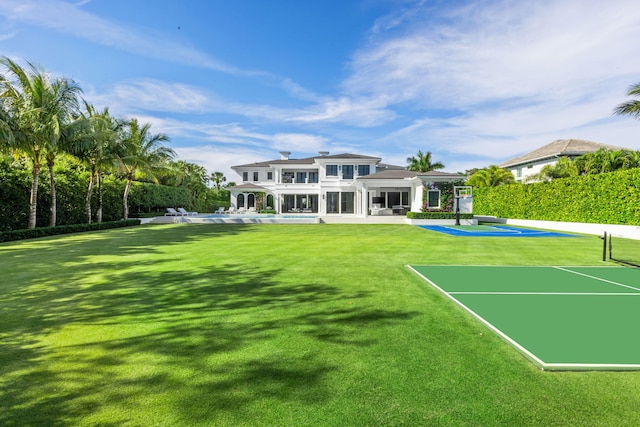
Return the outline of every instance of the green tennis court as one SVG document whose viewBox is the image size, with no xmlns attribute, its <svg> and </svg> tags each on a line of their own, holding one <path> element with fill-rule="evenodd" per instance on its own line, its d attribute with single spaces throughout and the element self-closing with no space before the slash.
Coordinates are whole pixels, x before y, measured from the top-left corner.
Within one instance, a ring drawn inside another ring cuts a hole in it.
<svg viewBox="0 0 640 427">
<path fill-rule="evenodd" d="M 640 325 L 640 270 L 626 267 L 586 267 L 446 266 L 414 266 L 407 266 L 503 338 L 540 368 L 547 370 L 640 370 L 640 342 L 637 338 Z"/>
</svg>

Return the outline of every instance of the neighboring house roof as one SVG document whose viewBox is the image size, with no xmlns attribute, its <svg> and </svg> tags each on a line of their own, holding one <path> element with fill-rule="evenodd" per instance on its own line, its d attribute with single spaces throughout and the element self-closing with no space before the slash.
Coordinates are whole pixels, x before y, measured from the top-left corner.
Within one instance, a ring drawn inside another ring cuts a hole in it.
<svg viewBox="0 0 640 427">
<path fill-rule="evenodd" d="M 590 152 L 594 152 L 601 148 L 615 150 L 619 150 L 623 148 L 586 140 L 576 139 L 560 139 L 552 142 L 531 152 L 515 158 L 506 161 L 498 166 L 505 168 L 517 166 L 547 159 L 563 156 L 579 156 Z"/>
</svg>

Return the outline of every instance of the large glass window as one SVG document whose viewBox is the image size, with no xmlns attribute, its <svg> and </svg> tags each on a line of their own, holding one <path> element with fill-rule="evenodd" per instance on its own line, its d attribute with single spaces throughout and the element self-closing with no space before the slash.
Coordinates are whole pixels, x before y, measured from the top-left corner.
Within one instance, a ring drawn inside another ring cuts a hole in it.
<svg viewBox="0 0 640 427">
<path fill-rule="evenodd" d="M 242 178 L 244 182 L 248 181 L 248 172 L 243 172 L 242 174 Z"/>
<path fill-rule="evenodd" d="M 326 207 L 327 213 L 340 213 L 339 209 L 340 207 L 339 203 L 340 199 L 340 193 L 336 192 L 327 192 L 326 197 L 326 202 L 327 206 Z"/>
<path fill-rule="evenodd" d="M 247 197 L 247 206 L 248 208 L 252 208 L 255 207 L 255 195 L 253 194 L 249 194 Z"/>
<path fill-rule="evenodd" d="M 238 194 L 236 201 L 237 203 L 237 208 L 243 208 L 245 204 L 245 199 L 244 194 Z"/>
<path fill-rule="evenodd" d="M 259 173 L 257 172 L 253 172 L 253 181 L 255 182 L 259 181 Z"/>
<path fill-rule="evenodd" d="M 282 177 L 282 183 L 293 183 L 294 181 L 294 173 L 292 172 L 283 172 Z"/>
<path fill-rule="evenodd" d="M 342 192 L 341 195 L 341 213 L 355 213 L 355 192 Z"/>
<path fill-rule="evenodd" d="M 273 179 L 273 173 L 272 171 L 268 171 L 267 174 L 267 179 L 268 181 L 272 181 Z"/>
<path fill-rule="evenodd" d="M 309 172 L 308 175 L 308 182 L 311 183 L 318 183 L 318 172 Z"/>
<path fill-rule="evenodd" d="M 306 181 L 306 172 L 297 172 L 296 175 L 296 183 L 305 183 Z"/>
<path fill-rule="evenodd" d="M 338 176 L 338 165 L 327 165 L 326 168 L 326 175 L 329 176 Z"/>
<path fill-rule="evenodd" d="M 342 175 L 343 179 L 353 179 L 354 177 L 354 165 L 343 165 L 342 168 Z"/>
<path fill-rule="evenodd" d="M 370 174 L 370 166 L 368 165 L 358 165 L 358 176 L 365 176 Z"/>
</svg>

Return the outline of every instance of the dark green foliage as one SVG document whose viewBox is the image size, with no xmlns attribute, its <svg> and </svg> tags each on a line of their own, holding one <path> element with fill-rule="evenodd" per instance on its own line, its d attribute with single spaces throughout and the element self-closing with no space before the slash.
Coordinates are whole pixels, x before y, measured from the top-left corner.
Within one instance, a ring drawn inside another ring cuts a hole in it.
<svg viewBox="0 0 640 427">
<path fill-rule="evenodd" d="M 23 227 L 27 226 L 29 211 L 29 195 L 31 180 L 30 172 L 25 168 L 18 165 L 12 165 L 10 159 L 5 157 L 0 156 L 0 231 L 9 230 L 13 228 L 17 228 L 18 224 Z"/>
<path fill-rule="evenodd" d="M 125 221 L 119 221 L 98 223 L 65 225 L 52 227 L 40 227 L 33 229 L 25 229 L 0 232 L 0 242 L 12 241 L 28 239 L 40 237 L 59 235 L 116 228 L 135 226 L 140 224 L 140 220 L 129 220 Z"/>
<path fill-rule="evenodd" d="M 427 211 L 428 201 L 428 189 L 436 189 L 440 190 L 440 204 L 441 208 L 440 211 L 447 212 L 453 211 L 454 203 L 454 197 L 453 192 L 454 186 L 461 186 L 465 184 L 463 180 L 453 182 L 446 182 L 434 183 L 429 186 L 429 188 L 423 191 L 422 209 L 423 213 Z"/>
<path fill-rule="evenodd" d="M 452 212 L 434 211 L 432 212 L 407 212 L 407 218 L 412 219 L 456 219 L 456 213 Z M 474 215 L 470 213 L 460 213 L 460 219 L 473 219 Z"/>
<path fill-rule="evenodd" d="M 505 218 L 592 223 L 640 225 L 640 168 L 606 173 L 558 179 L 547 182 L 524 185 L 517 184 L 490 188 L 474 188 L 474 213 L 480 215 L 489 215 Z"/>
</svg>

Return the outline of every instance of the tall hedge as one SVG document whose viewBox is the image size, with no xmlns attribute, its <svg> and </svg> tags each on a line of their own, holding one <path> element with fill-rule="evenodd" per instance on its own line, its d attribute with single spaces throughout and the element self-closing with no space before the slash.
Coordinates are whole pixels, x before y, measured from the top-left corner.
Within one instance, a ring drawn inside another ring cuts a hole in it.
<svg viewBox="0 0 640 427">
<path fill-rule="evenodd" d="M 640 168 L 621 171 L 553 180 L 549 182 L 526 184 L 517 184 L 488 188 L 474 188 L 473 210 L 475 215 L 490 215 L 504 218 L 594 223 L 640 225 Z"/>
<path fill-rule="evenodd" d="M 21 165 L 13 164 L 9 158 L 0 155 L 0 231 L 23 229 L 27 227 L 29 210 L 29 197 L 31 186 L 31 174 L 29 169 Z M 57 225 L 66 225 L 86 223 L 85 198 L 88 181 L 88 173 L 81 171 L 61 167 L 56 169 Z M 189 210 L 191 197 L 187 187 L 171 187 L 152 184 L 135 182 L 129 196 L 130 213 L 133 217 L 137 213 L 162 212 L 168 207 L 184 207 Z M 108 175 L 103 182 L 103 222 L 121 220 L 123 212 L 122 199 L 125 184 L 124 180 Z M 37 217 L 37 227 L 48 226 L 50 213 L 50 192 L 48 171 L 44 167 L 39 179 Z M 94 222 L 98 199 L 97 188 L 94 188 L 92 203 Z"/>
</svg>

